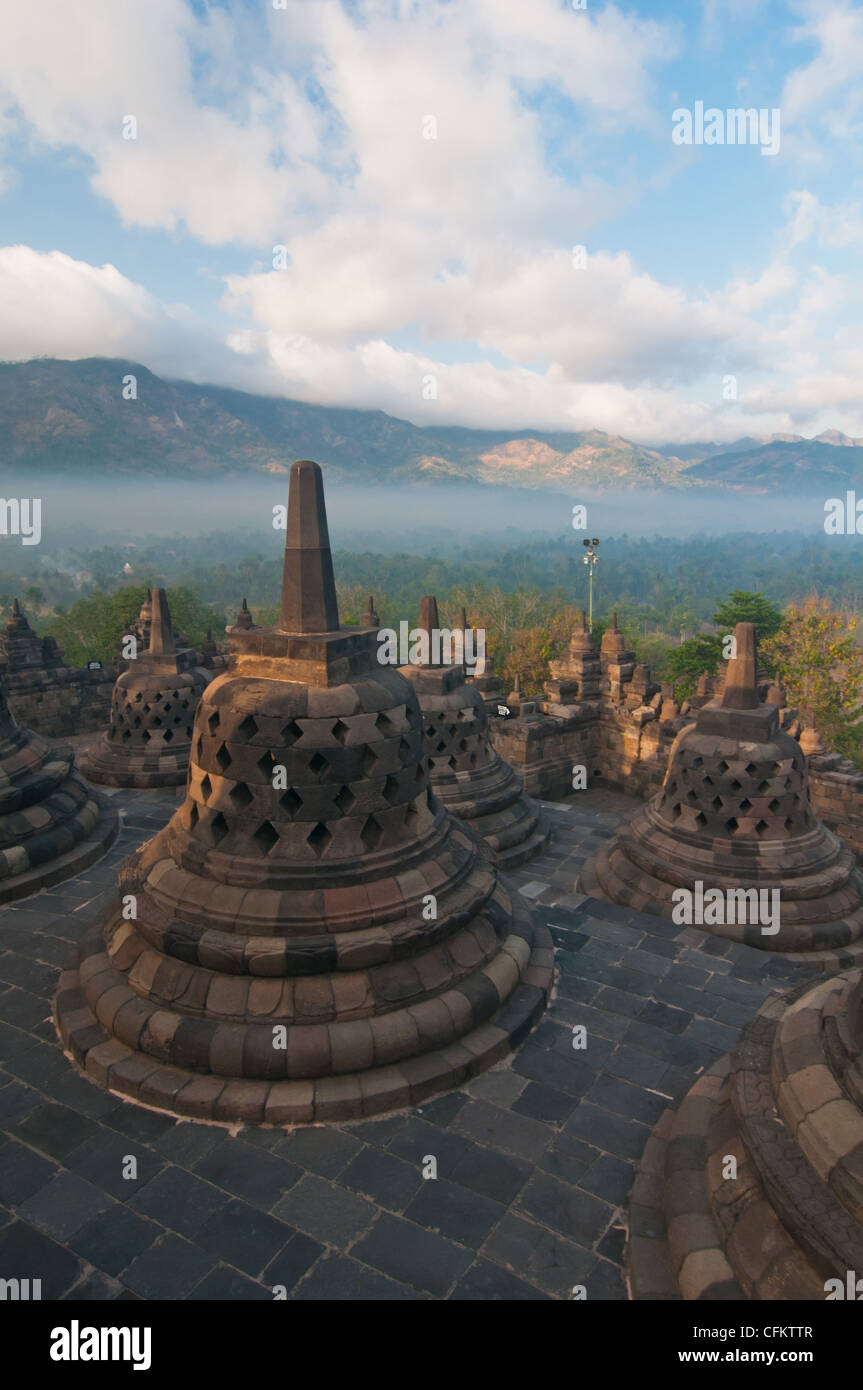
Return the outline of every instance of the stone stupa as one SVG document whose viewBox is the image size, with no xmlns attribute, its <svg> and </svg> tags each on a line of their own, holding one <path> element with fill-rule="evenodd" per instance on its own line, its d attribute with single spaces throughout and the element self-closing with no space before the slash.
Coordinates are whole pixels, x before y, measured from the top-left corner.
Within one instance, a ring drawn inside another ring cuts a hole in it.
<svg viewBox="0 0 863 1390">
<path fill-rule="evenodd" d="M 118 822 L 116 810 L 92 792 L 76 772 L 71 749 L 53 744 L 18 724 L 8 709 L 3 674 L 5 667 L 0 670 L 0 903 L 11 902 L 60 882 L 92 865 L 107 849 L 116 837 Z"/>
<path fill-rule="evenodd" d="M 855 969 L 768 1000 L 744 1029 L 733 1054 L 720 1060 L 695 1083 L 676 1111 L 665 1111 L 646 1145 L 632 1193 L 628 1261 L 632 1296 L 638 1299 L 860 1301 L 863 1289 L 863 971 Z"/>
<path fill-rule="evenodd" d="M 704 704 L 675 738 L 660 793 L 620 827 L 613 839 L 585 866 L 580 879 L 580 891 L 673 920 L 678 890 L 731 892 L 778 891 L 779 929 L 766 931 L 762 920 L 693 922 L 693 926 L 828 970 L 840 970 L 863 959 L 863 881 L 851 849 L 817 819 L 810 802 L 806 758 L 796 740 L 780 729 L 777 706 L 758 702 L 754 628 L 743 622 L 736 627 L 736 654 L 730 661 L 721 697 Z M 709 914 L 731 917 L 754 915 L 755 897 L 734 900 L 733 911 Z"/>
<path fill-rule="evenodd" d="M 550 937 L 520 895 L 506 886 L 478 845 L 430 791 L 423 749 L 422 718 L 412 684 L 392 667 L 380 665 L 374 629 L 340 628 L 320 469 L 306 460 L 291 468 L 280 624 L 233 629 L 229 667 L 204 690 L 196 715 L 186 800 L 165 828 L 124 863 L 116 903 L 84 940 L 76 964 L 62 976 L 54 1009 L 62 1041 L 93 1082 L 172 1113 L 226 1122 L 286 1124 L 347 1119 L 414 1104 L 490 1066 L 525 1035 L 545 1005 L 554 969 Z"/>
<path fill-rule="evenodd" d="M 524 795 L 522 778 L 492 747 L 489 732 L 489 718 L 481 692 L 465 679 L 465 668 L 459 652 L 439 653 L 454 658 L 448 665 L 434 662 L 437 654 L 432 634 L 441 633 L 436 598 L 423 597 L 417 630 L 428 634 L 428 662 L 399 668 L 414 686 L 423 714 L 430 780 L 433 791 L 452 814 L 467 823 L 473 832 L 481 837 L 503 869 L 516 867 L 543 851 L 549 839 L 550 829 L 536 802 Z"/>
<path fill-rule="evenodd" d="M 212 673 L 199 667 L 197 654 L 191 648 L 177 649 L 164 589 L 156 588 L 141 612 L 139 631 L 144 632 L 145 608 L 149 610 L 145 624 L 150 646 L 135 657 L 115 683 L 108 731 L 81 758 L 82 771 L 92 781 L 118 787 L 143 788 L 181 786 L 187 777 L 195 707 Z"/>
</svg>

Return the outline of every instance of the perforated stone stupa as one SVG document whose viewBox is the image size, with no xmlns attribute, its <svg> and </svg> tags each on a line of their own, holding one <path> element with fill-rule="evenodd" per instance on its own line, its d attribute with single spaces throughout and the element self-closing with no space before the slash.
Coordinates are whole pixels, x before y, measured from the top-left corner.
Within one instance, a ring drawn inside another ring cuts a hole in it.
<svg viewBox="0 0 863 1390">
<path fill-rule="evenodd" d="M 115 786 L 137 788 L 182 785 L 187 776 L 195 707 L 212 673 L 199 667 L 197 655 L 191 648 L 177 649 L 164 589 L 156 588 L 141 611 L 137 633 L 148 635 L 149 647 L 137 655 L 115 682 L 109 727 L 95 747 L 81 757 L 82 770 L 91 781 Z"/>
<path fill-rule="evenodd" d="M 647 1143 L 633 1190 L 628 1257 L 634 1298 L 833 1300 L 859 1299 L 863 1251 L 863 971 L 856 969 L 768 1001 L 743 1031 L 733 1055 L 720 1060 L 696 1082 L 676 1111 L 666 1111 Z"/>
<path fill-rule="evenodd" d="M 92 792 L 76 772 L 71 749 L 50 745 L 45 739 L 18 724 L 7 707 L 4 674 L 0 670 L 0 903 L 8 903 L 57 883 L 86 868 L 103 854 L 117 835 L 117 812 Z"/>
<path fill-rule="evenodd" d="M 79 959 L 60 981 L 55 1013 L 63 1042 L 85 1074 L 103 1086 L 178 1114 L 232 1122 L 286 1124 L 356 1117 L 412 1104 L 487 1067 L 523 1037 L 544 1007 L 552 978 L 551 936 L 536 924 L 524 899 L 506 887 L 477 843 L 439 803 L 429 788 L 420 711 L 412 684 L 393 668 L 380 665 L 375 630 L 340 628 L 319 467 L 307 461 L 292 466 L 280 622 L 274 627 L 233 628 L 229 667 L 205 689 L 197 709 L 186 799 L 167 826 L 124 863 L 115 906 L 84 942 Z"/>
<path fill-rule="evenodd" d="M 549 839 L 549 828 L 536 803 L 523 795 L 522 777 L 490 746 L 489 718 L 482 693 L 466 681 L 463 663 L 434 664 L 435 648 L 431 634 L 441 631 L 435 597 L 423 598 L 418 629 L 428 634 L 429 662 L 400 668 L 415 688 L 424 719 L 425 743 L 432 789 L 443 804 L 486 842 L 502 868 L 515 867 L 541 852 Z M 456 657 L 458 652 L 440 653 Z"/>
<path fill-rule="evenodd" d="M 797 741 L 780 729 L 777 706 L 758 702 L 754 629 L 744 622 L 736 627 L 736 648 L 720 699 L 705 704 L 674 740 L 661 792 L 619 829 L 613 840 L 586 865 L 580 881 L 581 891 L 671 919 L 676 902 L 672 895 L 680 888 L 710 890 L 779 890 L 779 930 L 766 932 L 753 907 L 749 921 L 692 922 L 694 926 L 764 949 L 783 952 L 817 967 L 837 970 L 863 959 L 863 880 L 850 849 L 818 820 L 810 804 L 806 758 Z M 747 916 L 755 899 L 737 899 L 727 917 Z"/>
</svg>

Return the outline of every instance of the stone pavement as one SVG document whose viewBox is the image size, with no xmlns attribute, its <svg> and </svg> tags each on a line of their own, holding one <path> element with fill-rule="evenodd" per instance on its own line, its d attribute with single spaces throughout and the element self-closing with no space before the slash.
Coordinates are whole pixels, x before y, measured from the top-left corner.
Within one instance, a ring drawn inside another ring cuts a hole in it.
<svg viewBox="0 0 863 1390">
<path fill-rule="evenodd" d="M 104 906 L 122 858 L 163 824 L 177 803 L 174 792 L 116 792 L 123 823 L 118 841 L 106 857 L 74 880 L 2 910 L 0 927 L 0 1277 L 41 1278 L 43 1299 L 272 1299 L 278 1285 L 293 1299 L 566 1299 L 581 1284 L 591 1299 L 622 1299 L 628 1194 L 650 1129 L 669 1104 L 677 1104 L 697 1076 L 731 1047 L 741 1026 L 768 995 L 812 977 L 811 972 L 756 950 L 573 893 L 577 870 L 635 803 L 610 792 L 583 792 L 566 803 L 543 804 L 555 830 L 548 853 L 511 875 L 549 923 L 557 950 L 557 982 L 550 1010 L 516 1054 L 459 1090 L 394 1117 L 290 1131 L 227 1128 L 177 1120 L 121 1100 L 82 1079 L 60 1049 L 50 1015 L 55 982 L 73 944 Z M 587 1028 L 587 1048 L 573 1049 L 573 1027 Z M 422 1177 L 429 1157 L 436 1159 L 437 1179 Z"/>
</svg>

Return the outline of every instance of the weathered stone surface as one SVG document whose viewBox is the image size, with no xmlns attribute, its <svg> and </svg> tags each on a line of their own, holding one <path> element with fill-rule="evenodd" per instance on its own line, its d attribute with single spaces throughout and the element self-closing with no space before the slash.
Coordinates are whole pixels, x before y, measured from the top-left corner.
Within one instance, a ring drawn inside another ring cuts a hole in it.
<svg viewBox="0 0 863 1390">
<path fill-rule="evenodd" d="M 140 1100 L 184 1115 L 255 1124 L 355 1118 L 423 1098 L 491 1065 L 543 1010 L 552 979 L 549 933 L 536 926 L 523 898 L 503 884 L 477 841 L 450 816 L 429 787 L 420 708 L 411 681 L 378 663 L 374 628 L 338 628 L 320 470 L 307 461 L 292 468 L 282 621 L 294 627 L 263 628 L 241 621 L 232 629 L 229 668 L 205 686 L 194 718 L 186 800 L 165 828 L 126 861 L 120 875 L 120 896 L 136 905 L 132 920 L 123 917 L 120 898 L 83 946 L 81 965 L 55 1005 L 59 1031 L 89 1075 Z M 154 663 L 163 658 L 157 590 L 150 633 Z M 153 1071 L 125 1066 L 127 1053 L 159 1062 Z M 81 1029 L 81 994 L 97 1028 Z M 219 1078 L 221 1087 L 195 1085 L 200 1077 Z M 310 587 L 306 597 L 286 593 L 295 585 Z"/>
</svg>

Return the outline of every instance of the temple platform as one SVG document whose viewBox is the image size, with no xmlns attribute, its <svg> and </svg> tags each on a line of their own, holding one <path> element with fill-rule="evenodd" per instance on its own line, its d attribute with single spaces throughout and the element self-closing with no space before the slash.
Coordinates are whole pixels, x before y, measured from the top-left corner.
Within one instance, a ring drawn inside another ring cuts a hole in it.
<svg viewBox="0 0 863 1390">
<path fill-rule="evenodd" d="M 87 928 L 105 912 L 124 857 L 167 823 L 183 790 L 107 791 L 122 816 L 119 838 L 105 857 L 78 876 L 0 911 L 0 1264 L 42 1280 L 42 1299 L 272 1299 L 277 1285 L 293 1300 L 397 1299 L 564 1300 L 581 1284 L 590 1299 L 626 1299 L 625 1253 L 630 1190 L 652 1127 L 734 1044 L 741 1028 L 768 998 L 817 977 L 812 971 L 771 954 L 573 892 L 579 869 L 637 803 L 610 791 L 584 791 L 563 802 L 541 803 L 554 832 L 546 854 L 508 876 L 553 932 L 556 972 L 552 1001 L 540 1023 L 513 1054 L 457 1091 L 382 1119 L 290 1129 L 231 1126 L 177 1119 L 99 1089 L 72 1068 L 57 1039 L 50 1008 L 59 973 Z M 573 1028 L 587 1029 L 587 1046 L 573 1049 Z M 437 1179 L 422 1177 L 429 1155 L 437 1160 Z M 129 1156 L 136 1158 L 137 1177 L 122 1177 Z"/>
</svg>

